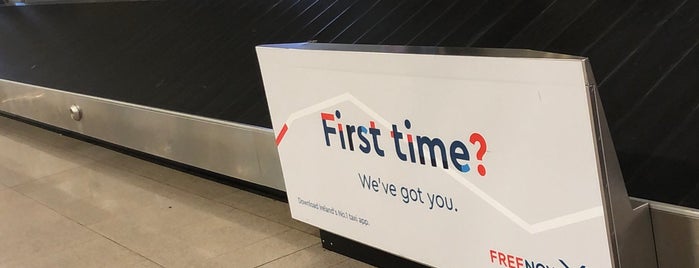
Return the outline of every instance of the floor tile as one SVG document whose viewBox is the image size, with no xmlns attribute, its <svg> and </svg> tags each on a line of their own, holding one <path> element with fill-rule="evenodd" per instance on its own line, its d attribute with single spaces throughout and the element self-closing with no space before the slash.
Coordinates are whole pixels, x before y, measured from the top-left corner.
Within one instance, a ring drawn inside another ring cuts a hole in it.
<svg viewBox="0 0 699 268">
<path fill-rule="evenodd" d="M 24 175 L 33 178 L 39 178 L 74 168 L 93 161 L 90 159 L 70 152 L 45 145 L 29 143 L 25 144 L 19 141 L 2 136 L 0 136 L 0 148 L 7 153 L 0 154 L 0 165 L 16 173 Z"/>
<path fill-rule="evenodd" d="M 40 206 L 31 199 L 11 189 L 7 188 L 0 190 L 0 215 L 4 221 L 5 220 L 13 218 L 17 216 L 23 216 L 21 215 L 14 215 L 13 213 L 21 210 L 26 206 Z M 0 221 L 1 225 L 3 221 Z"/>
<path fill-rule="evenodd" d="M 256 267 L 267 263 L 282 257 L 317 244 L 319 243 L 318 238 L 303 232 L 292 229 L 282 233 L 237 250 L 230 252 L 209 260 L 202 266 L 209 267 Z"/>
<path fill-rule="evenodd" d="M 266 197 L 260 196 L 243 190 L 239 190 L 226 196 L 216 199 L 218 201 L 231 206 L 288 226 L 301 231 L 317 236 L 319 236 L 318 229 L 315 227 L 296 220 L 292 218 L 289 208 L 288 203 L 280 202 Z"/>
<path fill-rule="evenodd" d="M 152 203 L 155 205 L 162 207 L 182 208 L 187 210 L 194 215 L 220 215 L 233 209 L 233 207 L 193 194 L 184 190 L 178 189 L 166 184 L 159 184 L 164 191 L 160 192 L 159 194 L 167 198 L 162 200 L 162 202 Z"/>
<path fill-rule="evenodd" d="M 190 193 L 195 194 L 208 199 L 214 199 L 222 197 L 238 190 L 232 187 L 209 180 L 204 179 L 177 171 L 169 169 L 165 169 L 164 175 L 166 179 L 160 180 L 164 183 L 179 189 L 185 190 Z"/>
<path fill-rule="evenodd" d="M 113 227 L 118 225 L 141 226 L 162 233 L 175 233 L 180 227 L 192 224 L 212 216 L 201 212 L 196 208 L 189 207 L 184 205 L 178 205 L 174 204 L 169 206 L 157 205 L 144 205 L 142 208 L 134 210 L 130 213 L 111 218 L 107 220 L 89 225 L 87 227 L 98 230 L 106 227 L 112 230 L 117 231 Z"/>
<path fill-rule="evenodd" d="M 0 200 L 11 202 L 0 207 L 0 244 L 0 264 L 15 259 L 19 259 L 51 253 L 98 237 L 95 233 L 72 221 L 58 214 L 52 210 L 32 201 L 11 189 L 0 191 Z"/>
<path fill-rule="evenodd" d="M 18 142 L 29 145 L 39 149 L 61 153 L 62 152 L 76 153 L 80 155 L 88 157 L 94 160 L 103 158 L 116 153 L 116 152 L 85 142 L 52 131 L 48 131 L 32 125 L 0 116 L 0 135 L 13 139 Z"/>
<path fill-rule="evenodd" d="M 166 179 L 165 177 L 160 175 L 164 167 L 157 164 L 152 163 L 124 154 L 118 154 L 111 157 L 100 160 L 100 162 L 106 165 L 123 170 L 137 174 L 154 180 L 159 181 Z"/>
<path fill-rule="evenodd" d="M 147 261 L 143 261 L 130 266 L 130 268 L 157 268 L 164 267 L 152 261 L 148 260 Z"/>
<path fill-rule="evenodd" d="M 0 155 L 0 165 L 8 167 L 20 175 L 31 178 L 38 178 L 73 167 L 119 154 L 111 150 L 50 131 L 21 122 L 0 116 L 0 146 L 6 153 Z M 21 180 L 4 184 L 10 186 L 18 185 L 27 180 Z M 40 161 L 25 161 L 27 157 L 31 159 L 35 158 Z"/>
<path fill-rule="evenodd" d="M 235 188 L 212 181 L 162 166 L 144 161 L 137 158 L 125 155 L 118 155 L 101 161 L 106 164 L 124 169 L 134 173 L 172 186 L 200 196 L 205 198 L 212 199 L 220 198 L 237 190 Z"/>
<path fill-rule="evenodd" d="M 31 133 L 30 135 L 26 135 L 25 133 L 35 128 L 28 124 L 21 122 L 17 120 L 11 119 L 4 116 L 0 116 L 0 135 L 4 136 L 13 137 L 30 137 L 34 135 L 41 135 L 39 134 Z"/>
<path fill-rule="evenodd" d="M 284 226 L 250 214 L 180 191 L 169 203 L 147 205 L 140 209 L 136 209 L 131 213 L 89 226 L 93 230 L 167 267 L 196 266 L 211 258 L 236 248 L 248 245 L 288 229 Z"/>
<path fill-rule="evenodd" d="M 7 263 L 6 266 L 11 267 L 130 267 L 147 263 L 151 263 L 149 260 L 105 238 L 100 237 L 95 239 L 63 249 L 49 254 L 34 256 L 28 258 Z"/>
<path fill-rule="evenodd" d="M 108 221 L 100 223 L 90 226 L 91 229 L 106 237 L 159 264 L 168 267 L 177 267 L 191 265 L 204 262 L 208 258 L 212 257 L 212 253 L 199 250 L 190 246 L 182 240 L 175 238 L 172 234 L 163 233 L 160 226 L 152 226 L 135 224 L 127 218 L 115 218 Z"/>
<path fill-rule="evenodd" d="M 216 256 L 250 245 L 288 230 L 290 228 L 269 220 L 235 209 L 225 214 L 215 217 L 211 217 L 195 223 L 178 228 L 173 235 L 184 242 L 193 247 L 201 249 L 211 253 Z"/>
<path fill-rule="evenodd" d="M 36 179 L 23 174 L 20 174 L 1 165 L 0 166 L 0 186 L 5 186 L 10 187 L 14 186 L 35 180 Z"/>
<path fill-rule="evenodd" d="M 245 247 L 289 229 L 285 226 L 235 209 L 229 212 L 213 214 L 197 213 L 176 208 L 168 209 L 159 212 L 146 209 L 140 211 L 148 211 L 152 213 L 139 213 L 123 217 L 115 218 L 88 227 L 107 237 L 122 244 L 159 263 L 168 267 L 195 266 L 202 264 L 205 260 L 239 248 Z"/>
<path fill-rule="evenodd" d="M 91 144 L 82 142 L 78 146 L 74 146 L 65 149 L 72 151 L 71 152 L 81 156 L 86 157 L 94 161 L 99 161 L 121 155 L 123 155 L 122 153 L 96 145 Z"/>
<path fill-rule="evenodd" d="M 165 196 L 153 193 L 152 189 L 159 187 L 154 182 L 130 173 L 94 164 L 69 170 L 37 180 L 14 187 L 18 191 L 83 224 L 91 224 L 116 215 L 126 214 L 147 204 L 152 204 L 165 199 Z"/>
<path fill-rule="evenodd" d="M 343 263 L 348 257 L 323 249 L 321 243 L 313 246 L 275 260 L 264 265 L 260 266 L 260 268 L 294 268 L 317 267 L 329 267 Z"/>
</svg>

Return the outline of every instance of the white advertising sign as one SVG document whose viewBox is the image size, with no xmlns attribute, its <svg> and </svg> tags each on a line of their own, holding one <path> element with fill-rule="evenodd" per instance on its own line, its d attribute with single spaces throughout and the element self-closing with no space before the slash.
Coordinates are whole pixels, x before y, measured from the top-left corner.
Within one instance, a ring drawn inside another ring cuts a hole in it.
<svg viewBox="0 0 699 268">
<path fill-rule="evenodd" d="M 586 84 L 584 59 L 575 57 L 549 58 L 535 56 L 504 57 L 394 53 L 383 47 L 366 46 L 377 51 L 343 51 L 332 45 L 292 44 L 259 46 L 257 50 L 291 209 L 293 217 L 332 232 L 424 264 L 441 267 L 555 267 L 559 268 L 612 267 L 613 260 L 605 214 L 589 91 Z"/>
</svg>

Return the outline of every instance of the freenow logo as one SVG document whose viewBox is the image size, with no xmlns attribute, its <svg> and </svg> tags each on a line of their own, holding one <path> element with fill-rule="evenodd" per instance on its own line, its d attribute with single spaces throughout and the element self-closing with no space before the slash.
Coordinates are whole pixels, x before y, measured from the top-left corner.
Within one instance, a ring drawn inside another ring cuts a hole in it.
<svg viewBox="0 0 699 268">
<path fill-rule="evenodd" d="M 384 132 L 376 126 L 375 121 L 370 121 L 369 125 L 349 124 L 341 122 L 342 114 L 338 109 L 333 113 L 320 113 L 325 140 L 325 144 L 330 147 L 339 147 L 344 150 L 357 151 L 367 154 L 373 153 L 384 158 L 387 148 L 391 148 L 399 159 L 405 162 L 426 165 L 426 158 L 429 156 L 431 166 L 436 167 L 440 166 L 445 169 L 449 169 L 450 164 L 455 169 L 464 173 L 469 172 L 471 168 L 468 163 L 471 159 L 470 153 L 465 143 L 459 140 L 450 141 L 447 145 L 441 138 L 408 133 L 412 126 L 411 120 L 405 119 L 401 127 L 393 123 L 390 134 L 392 145 L 382 145 L 379 138 Z M 473 145 L 479 145 L 475 156 L 478 161 L 482 161 L 487 148 L 485 139 L 480 133 L 472 133 L 469 138 L 469 142 Z M 477 167 L 478 173 L 483 177 L 486 173 L 485 166 L 480 162 Z"/>
<path fill-rule="evenodd" d="M 558 259 L 558 263 L 550 264 L 540 262 L 513 255 L 508 254 L 494 250 L 489 250 L 489 255 L 491 263 L 495 264 L 501 267 L 512 268 L 586 268 L 585 265 L 576 266 L 567 264 L 566 262 L 561 259 Z"/>
</svg>

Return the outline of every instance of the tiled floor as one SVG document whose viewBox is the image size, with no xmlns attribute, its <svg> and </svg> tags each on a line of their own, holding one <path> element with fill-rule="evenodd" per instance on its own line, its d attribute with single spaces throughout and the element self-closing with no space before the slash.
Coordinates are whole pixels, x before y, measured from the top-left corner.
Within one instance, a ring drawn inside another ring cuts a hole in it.
<svg viewBox="0 0 699 268">
<path fill-rule="evenodd" d="M 322 249 L 316 228 L 291 219 L 287 204 L 160 166 L 0 116 L 0 267 L 285 267 L 368 267 L 365 264 Z"/>
</svg>

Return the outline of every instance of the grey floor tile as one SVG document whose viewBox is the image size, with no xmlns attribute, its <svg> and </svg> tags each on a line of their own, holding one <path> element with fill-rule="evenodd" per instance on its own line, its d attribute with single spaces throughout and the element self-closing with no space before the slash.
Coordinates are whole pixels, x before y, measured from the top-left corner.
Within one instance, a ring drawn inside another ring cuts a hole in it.
<svg viewBox="0 0 699 268">
<path fill-rule="evenodd" d="M 315 236 L 319 236 L 317 228 L 291 218 L 291 214 L 287 203 L 281 202 L 265 197 L 253 194 L 246 191 L 239 190 L 235 192 L 215 200 L 231 206 L 271 220 L 288 226 Z"/>
<path fill-rule="evenodd" d="M 15 213 L 18 213 L 27 208 L 40 208 L 42 207 L 31 199 L 11 189 L 7 188 L 7 189 L 0 190 L 0 216 L 2 216 L 3 221 L 0 221 L 0 226 L 5 222 L 11 221 L 12 219 L 25 216 L 26 215 L 15 215 Z M 35 211 L 29 210 L 28 213 L 34 212 Z"/>
<path fill-rule="evenodd" d="M 25 144 L 19 141 L 2 136 L 0 136 L 0 147 L 5 153 L 0 154 L 0 166 L 19 174 L 33 178 L 39 178 L 57 173 L 80 166 L 93 161 L 89 158 L 78 155 L 69 151 L 59 149 L 47 145 L 32 143 Z"/>
<path fill-rule="evenodd" d="M 151 263 L 149 260 L 109 240 L 105 238 L 101 237 L 47 254 L 37 256 L 33 256 L 23 259 L 10 262 L 5 265 L 9 267 L 130 267 L 143 264 Z"/>
<path fill-rule="evenodd" d="M 25 197 L 11 189 L 0 191 L 0 200 L 9 202 L 0 206 L 0 244 L 0 264 L 17 259 L 24 259 L 51 253 L 94 239 L 98 237 L 95 233 L 49 209 L 44 206 Z"/>
<path fill-rule="evenodd" d="M 185 173 L 155 164 L 146 162 L 136 158 L 125 155 L 119 155 L 117 156 L 105 159 L 102 162 L 111 166 L 118 167 L 148 178 L 200 196 L 209 199 L 214 199 L 222 197 L 238 190 L 235 188 L 215 182 L 207 180 Z"/>
<path fill-rule="evenodd" d="M 163 267 L 163 266 L 152 261 L 148 260 L 147 261 L 143 261 L 130 266 L 132 268 L 156 268 Z"/>
<path fill-rule="evenodd" d="M 45 130 L 28 124 L 0 116 L 0 136 L 4 136 L 23 144 L 29 145 L 40 150 L 51 151 L 58 154 L 66 153 L 82 155 L 91 159 L 96 160 L 116 154 L 116 152 L 85 142 L 54 132 Z"/>
<path fill-rule="evenodd" d="M 210 252 L 216 256 L 245 247 L 288 230 L 288 227 L 242 211 L 235 209 L 218 217 L 211 217 L 195 223 L 178 228 L 173 235 L 193 247 Z"/>
<path fill-rule="evenodd" d="M 256 267 L 270 262 L 279 258 L 309 247 L 319 243 L 318 238 L 297 230 L 292 229 L 275 236 L 268 238 L 253 244 L 216 257 L 207 261 L 203 266 L 210 267 Z"/>
<path fill-rule="evenodd" d="M 145 204 L 152 204 L 164 200 L 165 196 L 154 193 L 153 189 L 159 187 L 156 183 L 129 173 L 101 166 L 93 163 L 87 166 L 79 167 L 14 187 L 14 189 L 83 224 L 91 224 L 118 215 L 128 214 L 135 210 L 142 208 Z"/>
<path fill-rule="evenodd" d="M 190 266 L 195 264 L 204 262 L 207 259 L 213 257 L 213 253 L 200 250 L 189 245 L 185 241 L 178 239 L 172 235 L 163 232 L 161 226 L 153 226 L 134 224 L 127 219 L 123 218 L 115 218 L 108 221 L 99 223 L 89 227 L 102 235 L 159 264 L 168 267 Z"/>
<path fill-rule="evenodd" d="M 347 260 L 348 258 L 342 255 L 323 249 L 321 245 L 318 244 L 313 246 L 296 252 L 260 266 L 262 268 L 301 268 L 310 267 L 308 268 L 316 267 L 320 268 L 325 267 L 331 267 L 339 264 Z"/>
<path fill-rule="evenodd" d="M 29 182 L 35 180 L 35 178 L 30 177 L 26 175 L 18 173 L 5 167 L 0 164 L 0 185 L 10 187 L 18 185 Z"/>
</svg>

